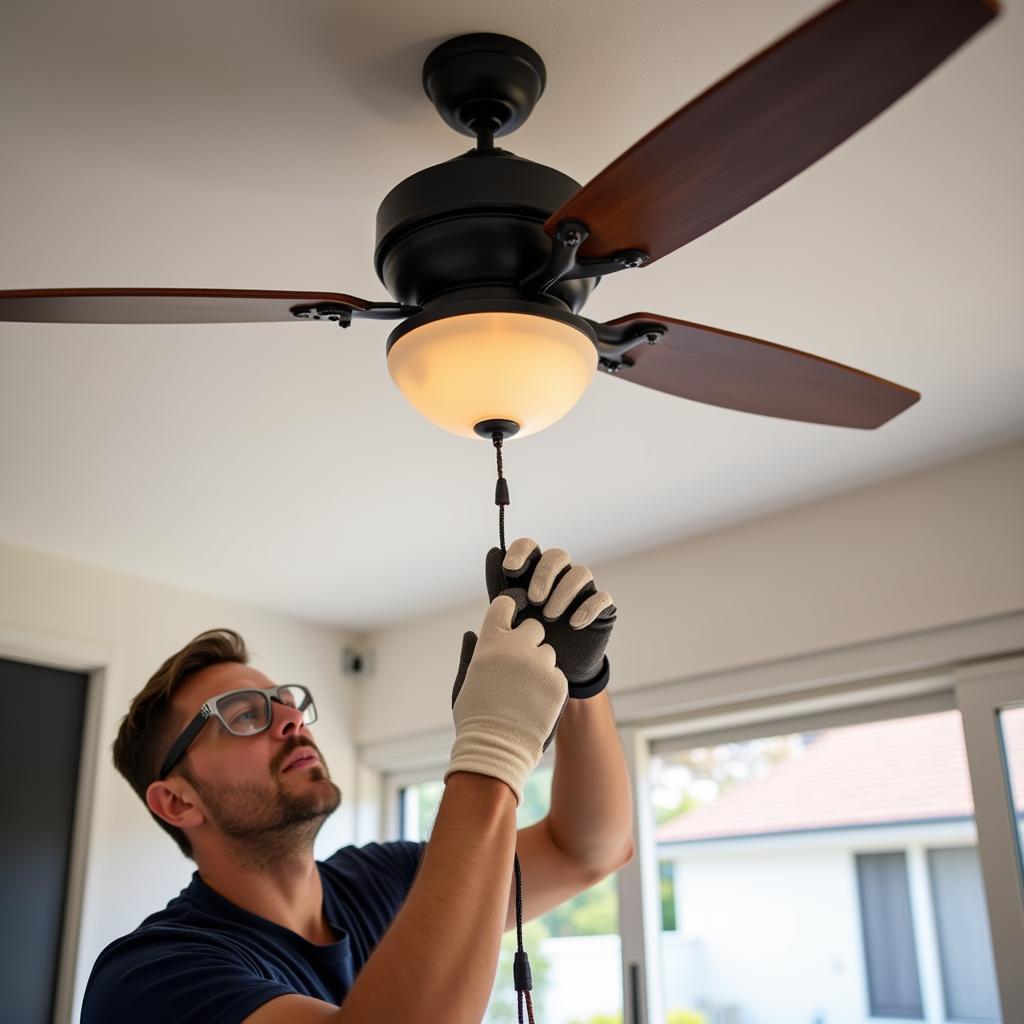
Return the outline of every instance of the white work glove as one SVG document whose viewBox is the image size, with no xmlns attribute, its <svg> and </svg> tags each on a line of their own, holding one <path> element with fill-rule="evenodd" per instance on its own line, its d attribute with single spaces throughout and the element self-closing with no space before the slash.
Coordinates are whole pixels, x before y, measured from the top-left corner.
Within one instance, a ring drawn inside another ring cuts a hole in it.
<svg viewBox="0 0 1024 1024">
<path fill-rule="evenodd" d="M 557 723 L 568 700 L 568 687 L 564 673 L 555 666 L 555 651 L 544 640 L 544 626 L 531 618 L 512 628 L 518 606 L 511 596 L 498 596 L 490 604 L 481 626 L 479 640 L 471 631 L 464 635 L 459 669 L 453 690 L 453 711 L 456 733 L 444 782 L 455 771 L 467 771 L 491 776 L 505 782 L 516 794 L 517 804 L 521 803 L 525 779 L 537 765 L 554 734 Z"/>
</svg>

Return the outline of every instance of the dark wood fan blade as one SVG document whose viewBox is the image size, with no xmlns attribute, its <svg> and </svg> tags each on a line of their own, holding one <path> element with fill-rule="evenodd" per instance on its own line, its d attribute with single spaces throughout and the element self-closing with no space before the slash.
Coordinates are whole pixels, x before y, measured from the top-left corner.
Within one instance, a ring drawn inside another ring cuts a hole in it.
<svg viewBox="0 0 1024 1024">
<path fill-rule="evenodd" d="M 998 12 L 996 0 L 839 0 L 727 76 L 662 123 L 588 183 L 544 223 L 545 231 L 553 237 L 559 223 L 570 218 L 584 222 L 591 232 L 579 251 L 582 257 L 605 257 L 630 248 L 646 251 L 652 262 L 706 233 L 785 183 L 860 129 L 921 80 Z"/>
<path fill-rule="evenodd" d="M 0 291 L 0 321 L 64 323 L 183 324 L 294 321 L 293 308 L 332 304 L 355 310 L 369 310 L 374 304 L 362 299 L 338 293 L 240 290 L 132 288 L 110 289 L 89 288 Z"/>
<path fill-rule="evenodd" d="M 649 313 L 636 313 L 608 322 L 611 327 L 656 323 L 667 329 L 656 345 L 641 344 L 625 353 L 615 377 L 694 401 L 774 417 L 822 424 L 870 429 L 882 425 L 919 400 L 919 393 L 875 376 L 817 356 L 736 333 Z"/>
</svg>

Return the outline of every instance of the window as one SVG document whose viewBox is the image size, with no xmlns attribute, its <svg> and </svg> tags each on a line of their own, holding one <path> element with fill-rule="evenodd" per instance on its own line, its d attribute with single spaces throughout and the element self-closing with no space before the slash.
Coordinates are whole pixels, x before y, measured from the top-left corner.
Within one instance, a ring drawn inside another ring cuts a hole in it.
<svg viewBox="0 0 1024 1024">
<path fill-rule="evenodd" d="M 868 984 L 870 1012 L 871 1016 L 924 1019 L 905 853 L 900 853 L 856 855 L 856 859 L 862 935 Z"/>
<path fill-rule="evenodd" d="M 614 874 L 540 918 L 523 924 L 523 943 L 530 959 L 533 982 L 533 998 L 536 1018 L 544 1024 L 621 1024 L 622 1008 L 621 961 L 616 883 Z M 419 841 L 429 838 L 444 789 L 440 781 L 431 781 L 402 788 L 399 799 L 400 837 Z M 495 984 L 483 1024 L 513 1024 L 517 1019 L 517 998 L 512 979 L 513 956 L 518 944 L 514 929 L 503 936 Z M 523 800 L 517 812 L 517 828 L 523 828 L 543 818 L 549 810 L 552 768 L 542 764 L 526 779 Z"/>
</svg>

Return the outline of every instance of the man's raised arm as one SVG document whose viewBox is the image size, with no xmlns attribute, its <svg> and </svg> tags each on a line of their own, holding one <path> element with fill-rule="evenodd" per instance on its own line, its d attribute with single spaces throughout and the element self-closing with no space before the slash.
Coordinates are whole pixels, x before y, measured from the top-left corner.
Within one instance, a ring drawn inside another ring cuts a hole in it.
<svg viewBox="0 0 1024 1024">
<path fill-rule="evenodd" d="M 567 684 L 539 622 L 529 619 L 512 628 L 517 603 L 506 595 L 491 602 L 478 639 L 471 633 L 465 634 L 453 708 L 456 736 L 445 778 L 446 786 L 429 843 L 408 897 L 339 1008 L 309 997 L 288 994 L 271 1000 L 247 1018 L 245 1024 L 399 1024 L 481 1024 L 492 989 L 504 926 L 516 841 L 516 810 L 526 778 L 539 762 L 568 699 Z"/>
</svg>

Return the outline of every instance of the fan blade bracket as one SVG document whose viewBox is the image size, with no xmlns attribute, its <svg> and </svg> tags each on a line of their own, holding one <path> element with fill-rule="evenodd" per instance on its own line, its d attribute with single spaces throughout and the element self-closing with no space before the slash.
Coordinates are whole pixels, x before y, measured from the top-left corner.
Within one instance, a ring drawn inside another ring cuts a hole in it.
<svg viewBox="0 0 1024 1024">
<path fill-rule="evenodd" d="M 578 249 L 589 236 L 589 228 L 581 221 L 569 219 L 559 223 L 552 238 L 552 242 L 546 262 L 521 281 L 521 287 L 539 294 L 546 294 L 555 284 L 564 279 L 576 266 Z"/>
<path fill-rule="evenodd" d="M 624 359 L 625 354 L 642 345 L 656 345 L 668 331 L 666 324 L 651 320 L 640 320 L 619 324 L 588 322 L 593 328 L 598 338 L 599 367 L 609 373 L 615 373 L 634 364 Z"/>
<path fill-rule="evenodd" d="M 652 258 L 644 250 L 636 249 L 628 249 L 615 252 L 611 257 L 587 257 L 577 258 L 575 267 L 563 279 L 571 280 L 576 278 L 601 277 L 623 270 L 638 269 L 650 263 Z"/>
<path fill-rule="evenodd" d="M 580 258 L 578 254 L 580 248 L 590 235 L 589 227 L 581 220 L 570 218 L 558 223 L 551 237 L 552 242 L 547 261 L 521 282 L 521 287 L 540 295 L 548 293 L 551 288 L 560 281 L 602 277 L 621 270 L 638 268 L 650 262 L 650 256 L 641 250 L 631 249 L 617 252 L 608 257 L 596 257 Z"/>
<path fill-rule="evenodd" d="M 335 302 L 324 302 L 310 305 L 303 305 L 292 307 L 291 312 L 296 319 L 336 323 L 339 327 L 344 328 L 351 326 L 353 317 L 369 319 L 401 319 L 420 311 L 419 307 L 393 303 L 367 303 L 364 308 L 350 306 Z"/>
<path fill-rule="evenodd" d="M 331 303 L 299 307 L 295 307 L 290 311 L 297 319 L 336 322 L 340 328 L 348 328 L 351 324 L 353 312 L 352 308 Z"/>
</svg>

